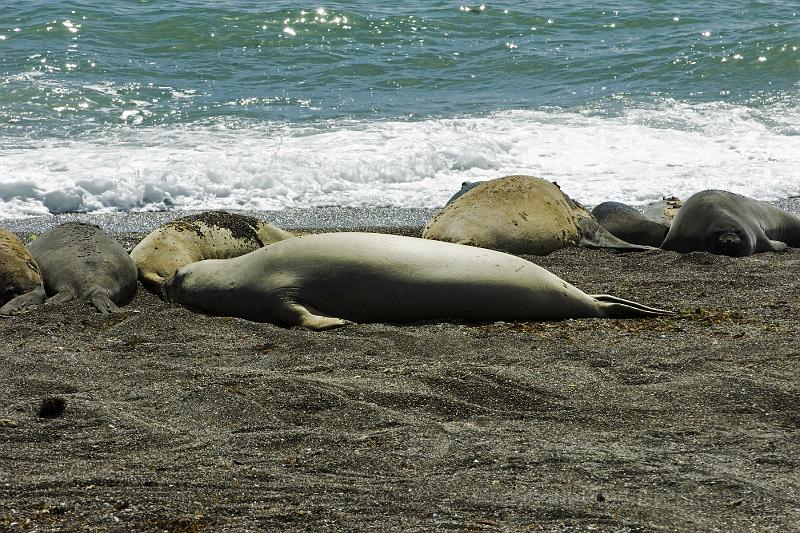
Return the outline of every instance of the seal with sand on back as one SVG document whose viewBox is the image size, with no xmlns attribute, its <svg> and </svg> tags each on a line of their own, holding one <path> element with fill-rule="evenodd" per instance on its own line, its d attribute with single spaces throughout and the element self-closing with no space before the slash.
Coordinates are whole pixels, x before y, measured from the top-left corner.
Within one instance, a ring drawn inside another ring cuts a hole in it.
<svg viewBox="0 0 800 533">
<path fill-rule="evenodd" d="M 10 316 L 20 314 L 43 302 L 46 297 L 40 269 L 24 244 L 13 234 L 4 229 L 0 228 L 0 316 Z"/>
<path fill-rule="evenodd" d="M 264 246 L 294 236 L 270 224 L 248 216 L 220 211 L 212 211 L 179 218 L 163 225 L 146 236 L 131 252 L 131 256 L 137 266 L 139 279 L 147 289 L 162 296 L 161 287 L 164 280 L 172 276 L 178 268 L 187 264 L 206 259 L 224 259 L 236 257 L 253 251 Z"/>
<path fill-rule="evenodd" d="M 558 249 L 569 246 L 580 246 L 596 248 L 609 248 L 621 251 L 641 251 L 653 248 L 623 241 L 605 230 L 585 208 L 565 195 L 555 183 L 531 176 L 508 176 L 479 183 L 469 188 L 449 203 L 427 223 L 423 231 L 423 238 L 476 246 L 520 254 L 546 255 Z"/>
<path fill-rule="evenodd" d="M 132 298 L 137 288 L 136 267 L 126 250 L 116 241 L 96 226 L 82 223 L 71 222 L 55 227 L 40 235 L 28 245 L 29 251 L 41 268 L 45 289 L 49 298 L 45 304 L 62 303 L 76 299 L 91 304 L 102 313 L 118 312 L 118 307 Z"/>
</svg>

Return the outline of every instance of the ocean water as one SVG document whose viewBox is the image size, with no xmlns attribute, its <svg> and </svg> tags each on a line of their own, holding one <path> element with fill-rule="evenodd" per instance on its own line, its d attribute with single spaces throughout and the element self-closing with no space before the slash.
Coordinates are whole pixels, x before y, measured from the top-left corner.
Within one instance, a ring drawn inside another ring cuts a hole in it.
<svg viewBox="0 0 800 533">
<path fill-rule="evenodd" d="M 2 3 L 0 7 L 0 218 L 18 218 L 51 213 L 221 208 L 279 209 L 321 206 L 430 208 L 441 205 L 465 181 L 525 172 L 556 181 L 575 199 L 591 205 L 608 199 L 640 204 L 667 195 L 685 196 L 705 188 L 723 188 L 766 200 L 800 196 L 800 4 L 795 1 L 606 1 L 587 7 L 565 2 L 507 2 L 464 4 L 442 1 L 297 3 L 246 1 L 40 1 Z"/>
</svg>

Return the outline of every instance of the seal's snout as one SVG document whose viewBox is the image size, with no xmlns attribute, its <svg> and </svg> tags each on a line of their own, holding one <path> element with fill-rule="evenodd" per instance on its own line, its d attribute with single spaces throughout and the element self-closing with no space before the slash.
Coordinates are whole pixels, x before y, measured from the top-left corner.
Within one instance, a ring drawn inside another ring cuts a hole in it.
<svg viewBox="0 0 800 533">
<path fill-rule="evenodd" d="M 714 237 L 714 241 L 708 249 L 714 253 L 735 257 L 749 255 L 749 242 L 747 242 L 745 237 L 735 230 L 729 230 L 717 233 Z"/>
<path fill-rule="evenodd" d="M 171 277 L 166 279 L 160 286 L 159 295 L 162 299 L 168 302 L 173 302 L 173 295 L 175 290 L 179 283 L 178 277 L 179 275 L 177 273 Z"/>
<path fill-rule="evenodd" d="M 718 241 L 721 246 L 733 246 L 737 245 L 741 243 L 741 238 L 735 233 L 731 232 L 727 232 L 719 236 Z"/>
</svg>

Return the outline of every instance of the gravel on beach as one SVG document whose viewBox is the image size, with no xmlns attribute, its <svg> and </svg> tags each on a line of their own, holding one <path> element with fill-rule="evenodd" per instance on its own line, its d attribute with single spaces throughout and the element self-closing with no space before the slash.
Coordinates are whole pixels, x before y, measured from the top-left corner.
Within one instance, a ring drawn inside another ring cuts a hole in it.
<svg viewBox="0 0 800 533">
<path fill-rule="evenodd" d="M 0 325 L 0 531 L 84 531 L 427 530 L 797 530 L 800 524 L 800 249 L 741 258 L 653 251 L 625 255 L 602 250 L 565 249 L 544 257 L 526 257 L 589 293 L 607 293 L 679 312 L 675 316 L 650 319 L 467 324 L 447 321 L 407 324 L 359 324 L 321 333 L 204 315 L 161 301 L 142 288 L 121 314 L 106 317 L 81 304 L 46 306 Z M 405 222 L 373 229 L 414 234 L 422 214 Z M 129 246 L 143 234 L 124 227 L 119 236 Z"/>
</svg>

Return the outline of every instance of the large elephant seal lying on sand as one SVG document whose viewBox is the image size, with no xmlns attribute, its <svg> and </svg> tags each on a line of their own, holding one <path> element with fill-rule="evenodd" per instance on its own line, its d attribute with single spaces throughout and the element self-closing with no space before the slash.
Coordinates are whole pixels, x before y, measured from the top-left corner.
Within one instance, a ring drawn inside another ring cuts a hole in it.
<svg viewBox="0 0 800 533">
<path fill-rule="evenodd" d="M 395 235 L 363 233 L 331 233 L 303 236 L 285 240 L 234 259 L 200 261 L 181 268 L 164 286 L 167 299 L 213 314 L 322 330 L 343 325 L 348 322 L 404 322 L 435 319 L 462 319 L 476 321 L 516 320 L 548 320 L 581 317 L 623 318 L 656 316 L 669 313 L 607 295 L 590 296 L 537 265 L 515 256 L 490 250 Z"/>
<path fill-rule="evenodd" d="M 22 242 L 13 234 L 4 229 L 0 228 L 0 316 L 7 316 L 19 314 L 44 301 L 45 293 L 40 269 L 31 255 Z"/>
<path fill-rule="evenodd" d="M 77 299 L 90 304 L 103 313 L 115 312 L 134 295 L 137 287 L 136 267 L 123 246 L 95 226 L 82 223 L 66 223 L 45 232 L 31 242 L 27 247 L 41 269 L 47 294 L 50 298 L 46 303 L 61 303 Z"/>
<path fill-rule="evenodd" d="M 604 202 L 598 205 L 592 210 L 592 214 L 601 226 L 620 239 L 635 244 L 657 247 L 662 243 L 668 232 L 673 219 L 682 202 L 677 198 L 671 197 L 645 206 L 642 212 L 633 207 L 617 202 Z"/>
<path fill-rule="evenodd" d="M 425 227 L 422 234 L 424 238 L 471 245 L 520 254 L 546 255 L 555 250 L 568 246 L 580 246 L 615 249 L 624 251 L 645 250 L 650 248 L 625 242 L 603 229 L 585 208 L 562 193 L 558 186 L 548 181 L 529 176 L 508 176 L 476 184 L 447 204 Z"/>
<path fill-rule="evenodd" d="M 715 254 L 739 257 L 767 251 L 782 251 L 788 246 L 800 247 L 800 217 L 776 208 L 766 203 L 726 191 L 706 190 L 695 194 L 685 201 L 675 218 L 661 248 L 678 252 L 705 251 Z"/>
<path fill-rule="evenodd" d="M 163 281 L 173 275 L 178 268 L 187 264 L 206 259 L 226 259 L 236 257 L 253 251 L 266 245 L 292 236 L 293 235 L 272 225 L 248 216 L 220 211 L 212 211 L 184 217 L 169 222 L 150 233 L 131 251 L 131 255 L 138 268 L 139 278 L 143 285 L 151 291 L 160 294 Z"/>
</svg>

